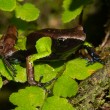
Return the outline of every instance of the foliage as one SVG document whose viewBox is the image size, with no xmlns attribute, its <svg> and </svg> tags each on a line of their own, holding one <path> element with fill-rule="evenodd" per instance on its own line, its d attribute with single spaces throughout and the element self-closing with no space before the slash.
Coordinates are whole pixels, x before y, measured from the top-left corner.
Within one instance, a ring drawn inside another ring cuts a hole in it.
<svg viewBox="0 0 110 110">
<path fill-rule="evenodd" d="M 67 101 L 66 98 L 75 96 L 78 90 L 78 85 L 75 79 L 81 80 L 86 78 L 96 71 L 97 69 L 102 68 L 102 65 L 100 63 L 96 63 L 92 65 L 88 66 L 86 65 L 87 61 L 83 59 L 78 58 L 67 62 L 65 66 L 67 67 L 61 72 L 60 67 L 59 71 L 60 71 L 62 75 L 57 77 L 59 78 L 51 84 L 51 85 L 46 88 L 49 92 L 50 91 L 52 87 L 54 89 L 51 91 L 53 94 L 51 98 L 49 98 L 45 96 L 44 95 L 40 97 L 40 95 L 44 90 L 43 88 L 35 87 L 27 87 L 24 89 L 20 90 L 16 93 L 13 93 L 10 97 L 10 101 L 14 104 L 18 106 L 16 109 L 21 109 L 25 108 L 25 109 L 29 107 L 33 109 L 33 110 L 38 106 L 42 108 L 44 110 L 46 110 L 48 107 L 51 109 L 58 107 L 59 107 L 59 110 L 61 109 L 61 108 L 66 110 L 67 108 L 71 110 L 73 110 L 73 109 Z M 59 74 L 57 68 L 54 68 L 50 66 L 47 64 L 39 63 L 34 66 L 35 68 L 35 77 L 36 81 L 39 81 L 40 77 L 43 76 L 43 78 L 42 82 L 44 83 L 49 81 L 56 77 Z M 37 50 L 39 50 L 38 54 L 35 54 L 34 57 L 32 54 L 32 62 L 34 58 L 41 58 L 45 56 L 44 52 L 45 53 L 47 53 L 50 51 L 51 47 L 50 43 L 46 43 L 50 45 L 40 45 L 39 43 L 43 44 L 48 41 L 50 42 L 51 41 L 49 37 L 42 37 L 41 39 L 36 42 L 36 44 L 39 44 L 39 46 L 36 46 Z M 22 67 L 18 65 L 14 65 L 17 71 L 17 74 L 15 78 L 15 82 L 26 82 L 26 75 L 25 68 Z M 8 80 L 10 77 L 8 74 L 8 72 L 2 71 L 3 74 L 1 75 L 6 75 Z M 41 98 L 42 100 L 42 104 L 40 105 L 36 105 L 37 104 L 37 100 L 41 102 Z M 56 101 L 57 104 L 56 105 L 53 101 L 52 103 L 51 100 Z M 64 102 L 65 103 L 67 104 L 64 106 L 62 106 Z M 40 91 L 36 89 L 40 89 L 41 91 Z M 62 98 L 60 99 L 60 97 L 64 97 Z M 63 101 L 59 101 L 61 100 L 65 100 Z M 50 102 L 47 103 L 47 100 L 48 101 Z M 35 106 L 34 105 L 33 103 L 35 103 Z M 36 55 L 39 56 L 37 57 L 36 56 Z M 4 67 L 3 70 L 5 70 Z M 45 94 L 45 92 L 42 93 Z M 83 71 L 78 71 L 81 70 Z M 27 100 L 29 99 L 30 101 Z M 67 107 L 66 109 L 65 106 Z M 47 55 L 49 55 L 48 53 Z M 51 106 L 52 108 L 50 108 Z M 40 46 L 40 49 L 39 47 Z M 46 101 L 45 100 L 46 98 Z"/>
<path fill-rule="evenodd" d="M 7 3 L 7 0 L 0 0 L 0 9 L 4 11 L 15 11 L 16 17 L 19 18 L 20 18 L 26 21 L 32 21 L 37 19 L 39 15 L 39 11 L 33 4 L 29 3 L 25 3 L 24 5 L 20 5 L 20 3 L 15 0 L 9 0 Z"/>
<path fill-rule="evenodd" d="M 69 104 L 67 99 L 58 97 L 56 96 L 51 97 L 47 98 L 42 108 L 42 110 L 49 110 L 47 109 L 52 110 L 57 110 L 55 109 L 60 110 L 76 110 L 72 107 L 73 106 Z"/>
<path fill-rule="evenodd" d="M 98 63 L 92 64 L 94 65 L 89 65 L 88 67 L 87 62 L 88 61 L 80 58 L 78 58 L 73 60 L 72 60 L 68 62 L 67 61 L 65 72 L 64 70 L 64 74 L 65 74 L 71 77 L 72 78 L 80 80 L 83 80 L 92 74 L 97 70 L 98 70 L 98 69 L 103 67 L 102 64 Z M 79 71 L 80 70 L 82 71 Z"/>
<path fill-rule="evenodd" d="M 59 96 L 64 97 L 70 97 L 75 96 L 78 90 L 78 86 L 77 82 L 68 76 L 67 75 L 63 75 L 59 78 L 58 78 L 57 82 L 55 84 L 53 90 L 53 94 L 56 96 L 58 96 L 61 97 Z"/>
<path fill-rule="evenodd" d="M 11 11 L 15 9 L 16 5 L 16 0 L 9 0 L 9 2 L 6 1 L 8 0 L 0 0 L 0 9 L 4 11 Z"/>
<path fill-rule="evenodd" d="M 18 4 L 15 10 L 16 12 L 16 17 L 19 18 L 20 18 L 27 21 L 32 21 L 37 19 L 39 15 L 39 10 L 33 6 L 33 5 L 29 3 L 25 3 L 23 6 L 19 5 Z M 32 15 L 32 13 L 33 13 L 33 14 Z"/>
<path fill-rule="evenodd" d="M 51 49 L 52 41 L 50 37 L 43 37 L 37 41 L 35 46 L 38 53 L 36 54 L 31 55 L 30 58 L 31 63 L 32 62 L 38 59 L 49 56 L 51 53 Z"/>
<path fill-rule="evenodd" d="M 51 62 L 52 63 L 39 62 L 38 59 L 45 58 L 43 57 L 48 57 L 51 53 L 52 40 L 47 36 L 43 37 L 37 41 L 35 46 L 38 53 L 35 54 L 30 56 L 30 60 L 32 63 L 37 60 L 38 61 L 37 63 L 33 64 L 34 65 L 35 73 L 35 81 L 39 81 L 41 76 L 43 76 L 43 78 L 40 82 L 44 83 L 48 82 L 55 78 L 57 79 L 53 81 L 53 82 L 45 87 L 40 87 L 34 86 L 26 87 L 23 89 L 17 90 L 19 91 L 11 94 L 9 99 L 13 104 L 17 106 L 14 110 L 36 110 L 40 108 L 40 109 L 45 110 L 55 110 L 57 107 L 57 110 L 75 110 L 75 107 L 74 107 L 69 103 L 68 98 L 74 97 L 77 94 L 78 90 L 78 84 L 76 80 L 83 80 L 90 76 L 92 74 L 99 69 L 103 67 L 103 65 L 99 63 L 96 63 L 92 65 L 87 66 L 87 62 L 85 59 L 77 58 L 69 61 L 65 63 L 61 61 Z M 23 0 L 7 0 L 0 0 L 0 9 L 3 11 L 8 11 L 9 13 L 14 12 L 14 14 L 12 13 L 13 18 L 20 18 L 23 23 L 20 24 L 19 22 L 17 23 L 24 26 L 26 22 L 27 24 L 31 21 L 33 21 L 37 20 L 40 14 L 40 9 L 36 7 L 33 3 L 24 2 Z M 84 6 L 88 4 L 88 0 L 81 1 L 79 0 L 63 0 L 63 2 L 62 6 L 64 10 L 62 13 L 62 19 L 63 23 L 65 23 L 69 22 L 74 19 L 79 15 L 80 15 L 82 11 Z M 12 64 L 13 66 L 16 70 L 16 75 L 14 76 L 8 68 L 0 58 L 0 88 L 2 88 L 3 84 L 3 77 L 10 81 L 18 82 L 23 83 L 27 82 L 26 69 L 26 68 L 21 66 L 18 62 L 18 64 Z M 19 29 L 18 34 L 19 34 L 17 44 L 16 42 L 15 48 L 19 50 L 25 50 L 26 48 L 26 38 L 24 35 L 20 35 L 20 31 Z M 28 28 L 33 28 L 33 25 L 27 25 L 25 25 L 30 27 Z M 49 92 L 45 91 L 46 88 Z"/>
<path fill-rule="evenodd" d="M 37 87 L 33 86 L 35 87 L 31 86 L 33 87 L 27 87 L 24 89 L 19 90 L 17 93 L 13 93 L 10 97 L 10 101 L 14 104 L 20 107 L 26 108 L 30 108 L 31 106 L 36 108 L 37 106 L 41 106 L 42 105 L 45 98 L 45 91 L 41 88 Z"/>
<path fill-rule="evenodd" d="M 64 0 L 63 3 L 64 13 L 63 11 L 62 17 L 62 21 L 65 23 L 72 21 L 71 20 L 76 18 L 82 11 L 83 10 L 83 6 L 89 1 L 87 0 L 82 1 L 80 0 Z"/>
</svg>

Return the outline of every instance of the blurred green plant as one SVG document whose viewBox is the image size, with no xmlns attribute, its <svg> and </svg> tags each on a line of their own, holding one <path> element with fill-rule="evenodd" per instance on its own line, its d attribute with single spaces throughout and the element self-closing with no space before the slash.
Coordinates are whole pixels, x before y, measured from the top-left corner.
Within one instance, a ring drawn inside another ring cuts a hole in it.
<svg viewBox="0 0 110 110">
<path fill-rule="evenodd" d="M 39 9 L 34 6 L 34 5 L 30 3 L 26 3 L 22 5 L 18 2 L 20 1 L 13 0 L 9 0 L 7 3 L 7 0 L 0 0 L 0 9 L 4 11 L 10 11 L 8 12 L 13 11 L 15 11 L 16 18 L 21 18 L 23 20 L 28 21 L 32 21 L 37 19 L 39 15 Z"/>
<path fill-rule="evenodd" d="M 45 110 L 75 110 L 75 108 L 69 103 L 67 99 L 76 95 L 78 91 L 78 84 L 75 79 L 79 80 L 83 80 L 90 76 L 92 74 L 99 69 L 103 67 L 103 65 L 99 63 L 96 63 L 92 65 L 88 66 L 87 67 L 87 62 L 85 59 L 77 58 L 64 63 L 60 61 L 50 63 L 50 64 L 41 62 L 34 65 L 35 69 L 35 81 L 39 81 L 40 77 L 43 76 L 42 82 L 44 83 L 49 81 L 56 77 L 57 79 L 54 81 L 48 86 L 45 88 L 49 91 L 51 91 L 51 97 L 49 97 L 47 92 L 42 88 L 35 86 L 34 88 L 33 86 L 27 87 L 18 91 L 19 92 L 13 93 L 11 94 L 9 99 L 13 104 L 17 106 L 14 110 L 36 110 L 40 108 L 40 109 Z M 27 22 L 33 21 L 37 19 L 39 19 L 38 18 L 40 14 L 40 9 L 37 8 L 34 4 L 26 2 L 23 1 L 25 0 L 7 0 L 0 0 L 0 10 L 5 11 L 11 12 L 13 11 L 16 18 L 19 18 Z M 65 23 L 69 22 L 74 19 L 79 15 L 80 15 L 82 11 L 84 6 L 88 3 L 89 0 L 83 0 L 85 1 L 77 0 L 63 0 L 63 5 L 61 6 L 65 9 L 62 13 L 62 19 L 63 23 Z M 9 70 L 4 64 L 1 58 L 0 61 L 0 88 L 2 88 L 3 84 L 3 77 L 10 81 L 11 80 L 15 82 L 25 83 L 27 80 L 26 72 L 26 68 L 23 67 L 18 64 L 13 65 L 16 70 L 17 73 L 15 77 L 12 74 Z M 33 61 L 50 55 L 51 53 L 51 47 L 52 43 L 50 38 L 47 36 L 42 37 L 44 38 L 39 39 L 36 43 L 36 49 L 39 52 L 31 56 L 30 61 L 34 62 Z M 25 50 L 26 48 L 26 37 L 22 35 L 20 35 L 19 37 L 18 35 L 18 40 L 15 46 L 16 49 L 21 50 Z"/>
<path fill-rule="evenodd" d="M 35 8 L 35 5 L 31 3 L 27 3 L 27 2 L 23 4 L 23 2 L 22 4 L 23 0 L 9 0 L 7 3 L 7 0 L 0 0 L 0 9 L 4 11 L 10 11 L 8 12 L 14 11 L 16 18 L 20 18 L 25 21 L 33 21 L 37 19 L 39 17 L 40 11 L 36 6 Z M 76 0 L 63 0 L 63 5 L 61 6 L 65 9 L 64 10 L 62 14 L 62 21 L 65 23 L 69 22 L 74 19 L 82 12 L 83 8 L 88 2 L 90 0 L 82 0 L 84 1 Z"/>
</svg>

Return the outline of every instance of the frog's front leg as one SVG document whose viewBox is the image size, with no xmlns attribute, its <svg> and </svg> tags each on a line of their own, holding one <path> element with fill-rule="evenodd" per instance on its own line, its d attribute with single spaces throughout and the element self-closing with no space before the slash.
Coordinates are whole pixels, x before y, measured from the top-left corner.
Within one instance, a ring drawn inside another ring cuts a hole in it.
<svg viewBox="0 0 110 110">
<path fill-rule="evenodd" d="M 27 76 L 27 80 L 30 85 L 36 85 L 40 87 L 45 85 L 47 83 L 41 83 L 42 77 L 42 75 L 37 83 L 37 81 L 35 81 L 34 68 L 34 64 L 33 63 L 36 59 L 40 59 L 39 54 L 33 54 L 35 55 L 31 55 L 26 58 L 26 70 Z M 44 54 L 47 54 L 45 51 Z"/>
<path fill-rule="evenodd" d="M 36 85 L 39 84 L 35 81 L 34 72 L 34 67 L 32 63 L 32 62 L 29 61 L 29 57 L 30 57 L 29 55 L 26 59 L 26 70 L 27 76 L 27 80 L 30 85 Z"/>
<path fill-rule="evenodd" d="M 29 84 L 34 86 L 35 85 L 40 86 L 38 87 L 43 87 L 46 91 L 45 87 L 42 86 L 47 86 L 53 82 L 55 80 L 57 79 L 55 78 L 54 78 L 51 80 L 47 82 L 43 83 L 41 83 L 41 81 L 43 77 L 42 75 L 39 80 L 40 81 L 36 81 L 35 78 L 34 71 L 34 67 L 33 63 L 37 57 L 38 60 L 39 58 L 39 54 L 35 54 L 31 56 L 28 56 L 26 59 L 26 70 L 27 76 L 27 80 Z M 44 55 L 47 56 L 48 54 L 48 52 L 44 52 Z"/>
<path fill-rule="evenodd" d="M 35 82 L 34 71 L 34 61 L 38 60 L 38 59 L 46 57 L 50 55 L 51 53 L 51 48 L 52 42 L 50 37 L 44 37 L 40 38 L 36 43 L 36 47 L 35 45 L 37 52 L 36 54 L 33 54 L 27 57 L 26 60 L 26 70 L 28 83 L 31 85 L 38 85 L 40 87 L 44 85 L 46 84 L 44 83 L 45 84 L 41 83 L 42 75 L 38 82 L 36 80 Z"/>
</svg>

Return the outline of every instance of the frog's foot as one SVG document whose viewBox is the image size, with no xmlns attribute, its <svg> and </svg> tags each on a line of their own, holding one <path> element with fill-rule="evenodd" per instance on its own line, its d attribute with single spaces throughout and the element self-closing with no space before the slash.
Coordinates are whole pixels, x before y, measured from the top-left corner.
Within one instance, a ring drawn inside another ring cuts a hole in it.
<svg viewBox="0 0 110 110">
<path fill-rule="evenodd" d="M 38 85 L 38 82 L 34 80 L 28 80 L 29 85 L 34 86 Z"/>
<path fill-rule="evenodd" d="M 88 61 L 87 65 L 94 64 L 92 63 L 98 62 L 102 64 L 104 64 L 104 63 L 100 58 L 99 56 L 96 52 L 93 47 L 85 46 L 84 45 L 84 50 L 85 48 L 87 52 L 82 52 L 84 53 L 82 54 L 86 56 Z"/>
</svg>

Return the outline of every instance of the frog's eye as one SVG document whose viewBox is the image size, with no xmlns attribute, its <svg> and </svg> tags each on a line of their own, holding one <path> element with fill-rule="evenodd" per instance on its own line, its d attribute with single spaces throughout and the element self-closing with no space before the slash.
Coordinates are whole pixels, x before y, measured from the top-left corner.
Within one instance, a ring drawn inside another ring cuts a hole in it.
<svg viewBox="0 0 110 110">
<path fill-rule="evenodd" d="M 63 41 L 67 40 L 67 38 L 58 38 L 59 41 Z"/>
</svg>

